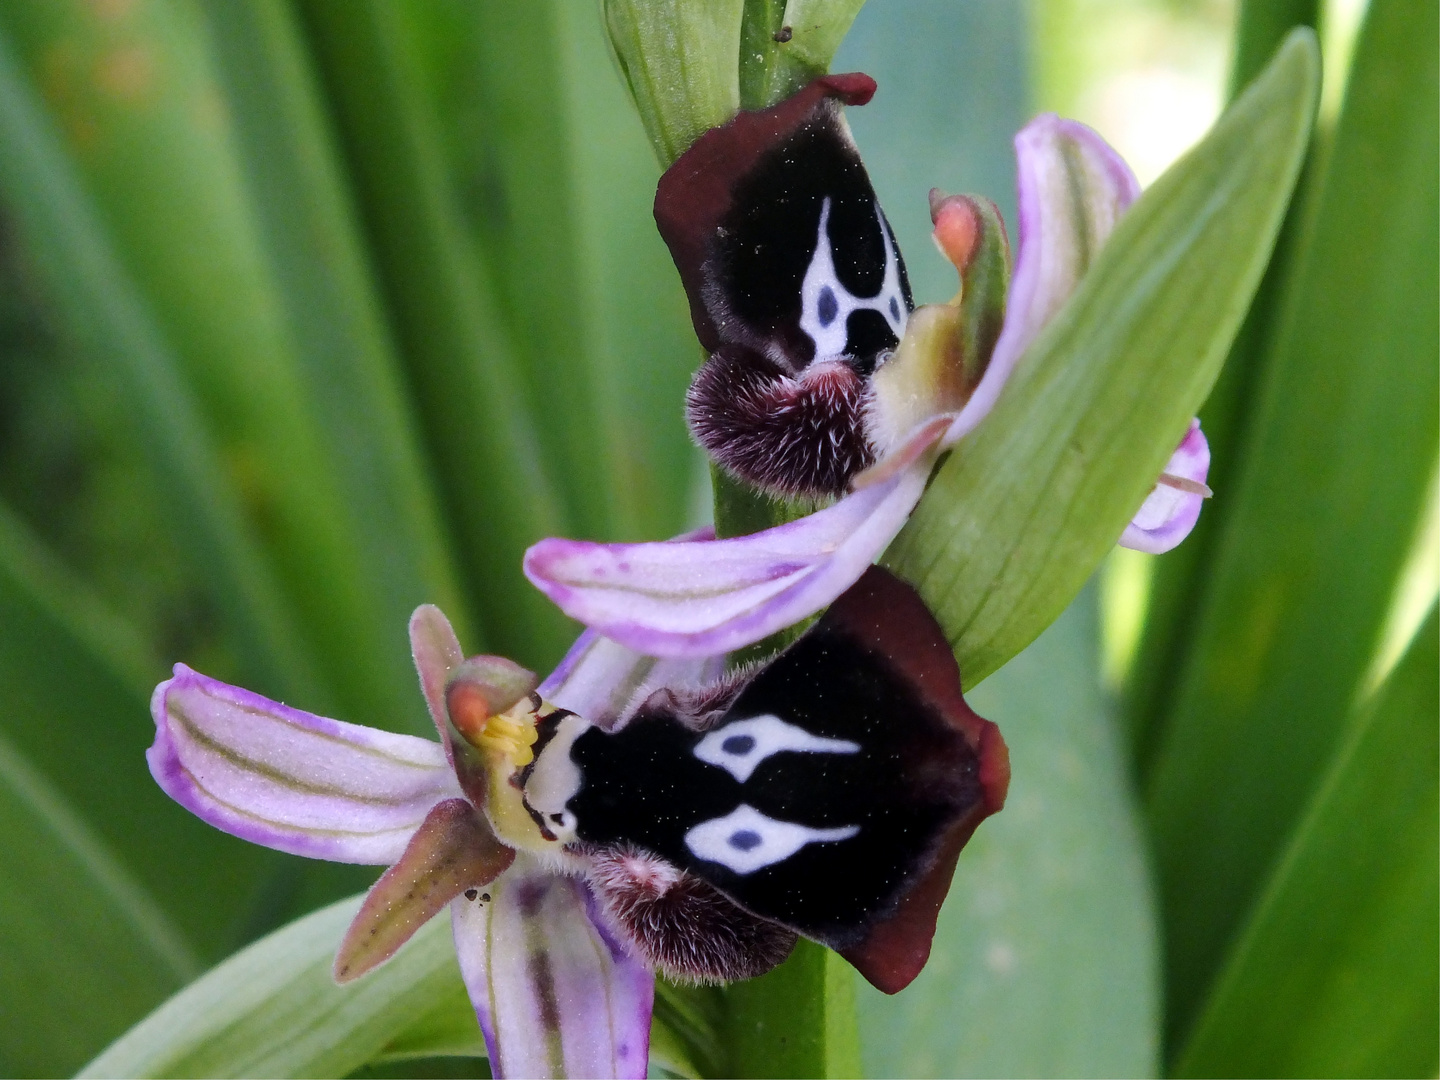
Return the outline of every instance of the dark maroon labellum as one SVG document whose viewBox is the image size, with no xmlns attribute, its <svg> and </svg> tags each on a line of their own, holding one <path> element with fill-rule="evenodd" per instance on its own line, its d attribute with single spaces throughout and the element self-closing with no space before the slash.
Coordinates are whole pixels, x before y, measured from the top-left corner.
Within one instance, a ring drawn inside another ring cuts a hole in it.
<svg viewBox="0 0 1440 1080">
<path fill-rule="evenodd" d="M 688 417 L 697 439 L 725 469 L 758 486 L 781 495 L 835 495 L 875 457 L 865 434 L 863 405 L 868 377 L 899 342 L 913 303 L 902 258 L 839 109 L 868 102 L 876 86 L 868 76 L 854 74 L 822 77 L 775 107 L 743 114 L 702 136 L 660 179 L 654 214 L 686 287 L 696 333 L 711 356 L 689 390 Z"/>
<path fill-rule="evenodd" d="M 782 960 L 799 934 L 838 949 L 879 989 L 895 993 L 923 968 L 958 853 L 979 822 L 1004 804 L 1009 762 L 997 728 L 971 711 L 962 698 L 958 668 L 942 631 L 913 589 L 883 569 L 871 568 L 801 639 L 765 666 L 689 699 L 669 689 L 657 693 L 613 731 L 584 724 L 545 746 L 536 769 L 571 775 L 561 814 L 593 868 L 590 879 L 609 917 L 662 972 L 686 979 L 726 980 L 757 975 Z"/>
</svg>

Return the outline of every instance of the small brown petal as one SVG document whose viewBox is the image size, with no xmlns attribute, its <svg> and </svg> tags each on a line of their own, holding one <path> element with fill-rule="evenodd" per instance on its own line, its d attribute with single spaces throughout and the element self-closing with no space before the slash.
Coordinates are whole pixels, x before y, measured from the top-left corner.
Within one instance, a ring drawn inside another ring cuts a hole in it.
<svg viewBox="0 0 1440 1080">
<path fill-rule="evenodd" d="M 490 883 L 513 862 L 514 851 L 497 840 L 488 823 L 472 805 L 463 799 L 451 798 L 436 804 L 419 827 L 399 860 L 383 874 L 369 892 L 339 947 L 332 972 L 336 983 L 350 982 L 390 958 L 420 927 L 463 891 Z"/>
</svg>

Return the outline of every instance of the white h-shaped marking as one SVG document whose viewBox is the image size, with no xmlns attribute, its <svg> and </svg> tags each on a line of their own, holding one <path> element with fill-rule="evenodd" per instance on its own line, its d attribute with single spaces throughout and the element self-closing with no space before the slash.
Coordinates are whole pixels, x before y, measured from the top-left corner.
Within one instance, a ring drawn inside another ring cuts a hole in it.
<svg viewBox="0 0 1440 1080">
<path fill-rule="evenodd" d="M 831 198 L 827 196 L 823 201 L 819 222 L 816 247 L 802 284 L 802 311 L 799 326 L 815 343 L 815 362 L 844 356 L 847 337 L 847 319 L 854 310 L 867 309 L 880 312 L 898 338 L 903 336 L 908 314 L 901 289 L 898 250 L 877 203 L 875 209 L 886 253 L 884 278 L 879 292 L 872 298 L 859 298 L 850 293 L 840 281 L 834 266 L 832 247 L 828 232 Z M 822 309 L 833 305 L 832 318 L 822 321 Z M 821 303 L 828 291 L 830 303 Z"/>
</svg>

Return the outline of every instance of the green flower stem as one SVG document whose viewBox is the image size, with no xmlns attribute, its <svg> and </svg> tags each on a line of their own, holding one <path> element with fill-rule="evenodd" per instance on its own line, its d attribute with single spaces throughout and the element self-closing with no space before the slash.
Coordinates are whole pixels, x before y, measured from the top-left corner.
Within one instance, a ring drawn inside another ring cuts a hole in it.
<svg viewBox="0 0 1440 1080">
<path fill-rule="evenodd" d="M 861 5 L 855 0 L 826 0 L 785 4 L 772 0 L 673 0 L 659 5 L 632 0 L 606 0 L 605 17 L 612 44 L 658 158 L 666 167 L 704 131 L 724 123 L 741 108 L 758 109 L 774 104 L 829 68 L 829 61 Z M 726 989 L 724 999 L 729 1071 L 740 1076 L 859 1076 L 858 1040 L 854 1018 L 853 972 L 836 954 L 804 941 L 790 960 L 768 976 Z M 717 536 L 744 535 L 802 517 L 814 507 L 771 500 L 712 468 Z M 743 659 L 761 659 L 793 639 L 801 626 L 745 651 Z M 713 991 L 677 990 L 679 996 L 707 997 Z M 785 25 L 793 27 L 787 41 L 775 39 Z"/>
<path fill-rule="evenodd" d="M 802 939 L 788 961 L 762 977 L 725 986 L 723 993 L 726 1011 L 724 1028 L 729 1060 L 729 1074 L 738 1077 L 823 1077 L 844 1078 L 861 1076 L 858 1024 L 855 1015 L 855 971 L 840 956 L 825 947 Z"/>
<path fill-rule="evenodd" d="M 736 1076 L 807 1077 L 848 1077 L 861 1075 L 853 970 L 836 953 L 803 939 L 787 962 L 763 977 L 727 987 L 724 995 L 730 1066 Z M 855 1 L 782 5 L 774 0 L 746 0 L 741 35 L 739 82 L 742 108 L 759 109 L 777 103 L 829 68 L 829 60 L 861 5 Z M 717 536 L 743 535 L 803 517 L 814 506 L 771 499 L 733 481 L 718 469 L 713 469 Z M 745 651 L 744 659 L 758 659 L 774 653 L 805 630 L 803 624 Z M 789 41 L 777 41 L 774 36 L 785 24 L 793 27 Z"/>
</svg>

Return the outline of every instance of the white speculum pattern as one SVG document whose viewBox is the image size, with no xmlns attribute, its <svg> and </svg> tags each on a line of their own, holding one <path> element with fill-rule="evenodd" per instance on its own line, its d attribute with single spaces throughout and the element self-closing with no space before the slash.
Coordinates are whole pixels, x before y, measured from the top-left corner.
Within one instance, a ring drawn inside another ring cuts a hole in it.
<svg viewBox="0 0 1440 1080">
<path fill-rule="evenodd" d="M 594 725 L 571 714 L 560 721 L 555 734 L 536 759 L 534 767 L 525 785 L 524 796 L 530 807 L 544 818 L 546 825 L 562 845 L 576 840 L 577 821 L 574 814 L 566 809 L 566 805 L 580 790 L 583 780 L 580 769 L 571 758 L 570 751 L 577 738 Z"/>
<path fill-rule="evenodd" d="M 703 822 L 691 828 L 685 835 L 685 845 L 696 858 L 722 865 L 739 875 L 747 875 L 761 868 L 784 861 L 809 843 L 842 841 L 853 837 L 861 831 L 858 825 L 822 829 L 774 819 L 743 803 L 729 814 Z"/>
<path fill-rule="evenodd" d="M 857 743 L 847 740 L 817 736 L 772 714 L 761 715 L 729 723 L 705 735 L 696 745 L 693 752 L 700 761 L 726 769 L 740 783 L 745 783 L 760 764 L 770 756 L 783 751 L 848 754 L 860 752 L 861 746 Z"/>
<path fill-rule="evenodd" d="M 908 314 L 901 289 L 898 250 L 877 203 L 875 210 L 886 253 L 885 271 L 881 289 L 873 298 L 854 297 L 840 281 L 836 272 L 828 229 L 832 200 L 827 196 L 822 203 L 816 247 L 802 284 L 802 311 L 799 326 L 815 343 L 815 362 L 846 356 L 848 317 L 855 310 L 868 309 L 880 312 L 898 338 L 903 337 Z"/>
</svg>

